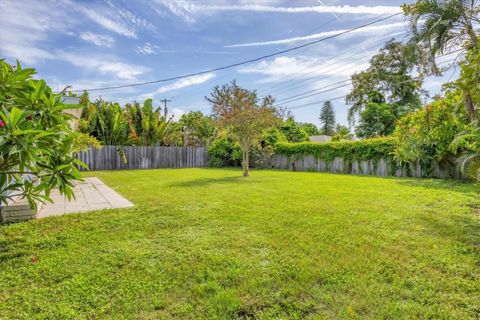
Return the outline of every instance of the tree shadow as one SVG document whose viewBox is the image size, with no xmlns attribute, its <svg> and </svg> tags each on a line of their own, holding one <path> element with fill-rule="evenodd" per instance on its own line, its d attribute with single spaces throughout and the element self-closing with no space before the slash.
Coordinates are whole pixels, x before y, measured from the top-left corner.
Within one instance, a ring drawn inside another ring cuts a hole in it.
<svg viewBox="0 0 480 320">
<path fill-rule="evenodd" d="M 175 182 L 168 185 L 170 187 L 202 187 L 213 184 L 218 184 L 239 183 L 246 182 L 250 183 L 255 181 L 248 177 L 238 176 L 227 176 L 229 177 L 211 178 L 202 178 L 191 180 Z"/>
</svg>

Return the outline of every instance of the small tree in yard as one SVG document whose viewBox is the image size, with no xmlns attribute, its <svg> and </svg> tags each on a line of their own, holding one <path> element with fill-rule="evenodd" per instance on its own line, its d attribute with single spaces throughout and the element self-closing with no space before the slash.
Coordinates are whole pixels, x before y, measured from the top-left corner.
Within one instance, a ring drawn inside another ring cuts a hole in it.
<svg viewBox="0 0 480 320">
<path fill-rule="evenodd" d="M 251 148 L 257 144 L 264 130 L 273 126 L 280 120 L 277 109 L 273 105 L 273 99 L 269 96 L 259 99 L 255 91 L 250 91 L 242 88 L 234 82 L 221 86 L 216 86 L 210 96 L 205 98 L 212 104 L 212 112 L 214 117 L 221 126 L 225 127 L 240 146 L 242 151 L 242 160 L 243 176 L 249 176 L 249 152 Z"/>
<path fill-rule="evenodd" d="M 79 136 L 70 129 L 68 121 L 73 117 L 63 112 L 65 108 L 72 108 L 61 103 L 61 97 L 53 93 L 43 80 L 31 80 L 36 71 L 32 69 L 22 69 L 18 62 L 15 68 L 4 61 L 0 59 L 0 203 L 6 204 L 8 199 L 17 196 L 27 198 L 32 208 L 36 206 L 35 201 L 49 201 L 49 194 L 51 189 L 58 187 L 61 193 L 70 198 L 74 196 L 72 188 L 74 180 L 81 179 L 75 165 L 85 165 L 71 155 L 78 149 L 77 139 Z"/>
<path fill-rule="evenodd" d="M 320 114 L 319 119 L 321 123 L 321 128 L 322 134 L 327 135 L 332 135 L 334 134 L 335 122 L 335 115 L 333 107 L 330 101 L 326 101 L 323 105 Z"/>
</svg>

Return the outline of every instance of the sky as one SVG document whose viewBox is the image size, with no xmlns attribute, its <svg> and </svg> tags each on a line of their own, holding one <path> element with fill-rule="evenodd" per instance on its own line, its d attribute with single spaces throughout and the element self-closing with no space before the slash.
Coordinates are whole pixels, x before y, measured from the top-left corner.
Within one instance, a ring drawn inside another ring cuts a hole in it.
<svg viewBox="0 0 480 320">
<path fill-rule="evenodd" d="M 96 1 L 0 0 L 0 56 L 13 64 L 17 58 L 24 67 L 36 68 L 38 78 L 44 79 L 57 92 L 70 85 L 73 90 L 78 90 L 146 82 L 199 72 L 263 56 L 339 33 L 401 11 L 399 6 L 406 1 L 300 0 L 193 0 L 189 1 L 173 0 L 102 0 Z M 298 121 L 319 124 L 318 117 L 322 102 L 331 99 L 335 109 L 337 122 L 346 124 L 348 107 L 343 98 L 349 91 L 348 80 L 351 74 L 366 69 L 370 58 L 390 39 L 405 40 L 408 36 L 408 25 L 402 14 L 392 18 L 310 46 L 244 65 L 172 81 L 134 87 L 90 92 L 90 97 L 94 99 L 99 97 L 123 104 L 152 98 L 155 105 L 160 105 L 162 99 L 169 99 L 169 112 L 176 117 L 193 110 L 209 113 L 210 107 L 205 99 L 214 87 L 235 80 L 243 87 L 257 91 L 260 97 L 271 94 L 277 100 L 277 104 L 290 110 Z M 456 77 L 458 71 L 451 69 L 441 77 L 427 79 L 423 86 L 433 95 L 438 93 L 442 82 Z M 447 64 L 451 57 L 442 57 L 438 62 Z"/>
</svg>

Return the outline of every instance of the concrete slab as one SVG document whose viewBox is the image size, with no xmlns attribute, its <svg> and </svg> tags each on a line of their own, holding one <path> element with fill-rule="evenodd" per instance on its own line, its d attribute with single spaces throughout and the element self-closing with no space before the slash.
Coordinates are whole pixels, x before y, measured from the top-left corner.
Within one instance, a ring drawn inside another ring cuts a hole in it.
<svg viewBox="0 0 480 320">
<path fill-rule="evenodd" d="M 52 191 L 51 196 L 54 202 L 53 204 L 49 203 L 43 205 L 37 215 L 37 218 L 44 218 L 44 217 L 61 215 L 71 213 L 86 212 L 96 210 L 132 207 L 132 203 L 117 193 L 106 185 L 99 179 L 95 177 L 92 177 L 76 183 L 74 190 L 76 198 L 69 201 L 62 196 L 57 191 Z"/>
</svg>

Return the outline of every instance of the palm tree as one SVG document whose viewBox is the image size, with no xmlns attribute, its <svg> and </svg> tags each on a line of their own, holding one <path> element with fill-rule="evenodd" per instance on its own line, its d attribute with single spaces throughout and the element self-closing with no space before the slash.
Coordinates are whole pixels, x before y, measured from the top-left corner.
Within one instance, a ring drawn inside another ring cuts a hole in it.
<svg viewBox="0 0 480 320">
<path fill-rule="evenodd" d="M 464 131 L 457 135 L 450 145 L 449 149 L 455 154 L 463 149 L 464 151 L 458 159 L 460 166 L 461 173 L 465 176 L 466 175 L 470 176 L 478 180 L 480 179 L 480 127 L 476 122 L 471 126 L 470 126 Z"/>
<path fill-rule="evenodd" d="M 409 17 L 410 21 L 410 27 L 413 35 L 409 42 L 416 52 L 419 57 L 423 57 L 423 53 L 427 52 L 427 57 L 423 64 L 426 66 L 425 71 L 435 74 L 440 74 L 441 72 L 435 64 L 435 58 L 437 54 L 450 51 L 454 48 L 462 47 L 466 50 L 473 50 L 479 45 L 478 32 L 475 28 L 480 22 L 480 7 L 477 0 L 419 0 L 415 3 L 402 6 L 405 15 Z M 467 113 L 473 118 L 475 111 L 469 91 L 465 92 L 465 102 Z"/>
</svg>

